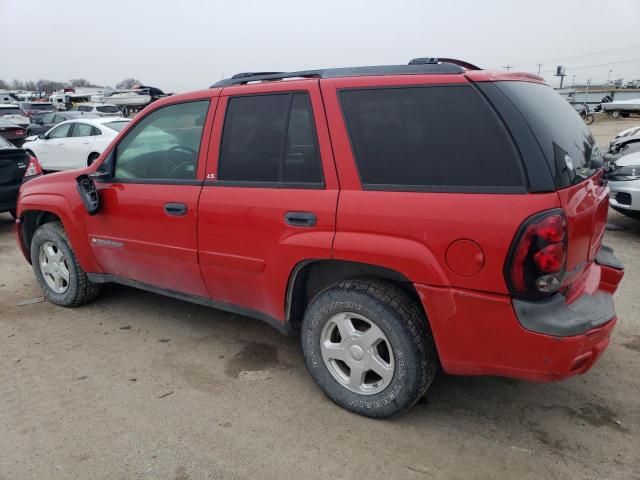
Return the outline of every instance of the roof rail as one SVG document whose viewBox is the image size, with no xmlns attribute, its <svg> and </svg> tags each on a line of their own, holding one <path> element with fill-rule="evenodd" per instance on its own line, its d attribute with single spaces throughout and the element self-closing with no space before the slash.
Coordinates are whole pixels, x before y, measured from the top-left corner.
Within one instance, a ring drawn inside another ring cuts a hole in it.
<svg viewBox="0 0 640 480">
<path fill-rule="evenodd" d="M 475 65 L 465 61 L 451 58 L 441 58 L 425 57 L 420 58 L 415 58 L 410 61 L 409 65 L 425 64 L 429 64 L 446 63 L 457 65 L 464 68 L 468 70 L 482 70 L 481 68 Z"/>
<path fill-rule="evenodd" d="M 252 82 L 281 80 L 299 78 L 332 78 L 362 76 L 426 74 L 463 74 L 466 68 L 449 62 L 443 62 L 437 59 L 432 63 L 418 63 L 407 65 L 392 65 L 337 68 L 275 73 L 271 72 L 245 73 L 236 74 L 230 78 L 221 80 L 212 85 L 211 88 L 245 84 Z"/>
</svg>

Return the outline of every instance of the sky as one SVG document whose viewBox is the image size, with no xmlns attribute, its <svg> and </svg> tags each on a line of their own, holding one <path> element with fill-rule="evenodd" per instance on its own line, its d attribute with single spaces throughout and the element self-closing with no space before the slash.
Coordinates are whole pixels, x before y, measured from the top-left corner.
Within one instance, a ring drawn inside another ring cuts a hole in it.
<svg viewBox="0 0 640 480">
<path fill-rule="evenodd" d="M 395 0 L 296 0 L 225 0 L 0 0 L 0 78 L 6 81 L 47 79 L 63 81 L 83 77 L 97 84 L 112 86 L 129 76 L 172 93 L 205 88 L 225 76 L 248 71 L 287 71 L 317 68 L 407 63 L 413 57 L 450 57 L 462 59 L 485 68 L 500 69 L 512 65 L 514 70 L 538 72 L 538 63 L 549 84 L 556 85 L 555 66 L 566 65 L 565 84 L 605 81 L 609 78 L 640 79 L 640 0 L 540 0 L 536 1 L 470 0 L 431 1 Z"/>
</svg>

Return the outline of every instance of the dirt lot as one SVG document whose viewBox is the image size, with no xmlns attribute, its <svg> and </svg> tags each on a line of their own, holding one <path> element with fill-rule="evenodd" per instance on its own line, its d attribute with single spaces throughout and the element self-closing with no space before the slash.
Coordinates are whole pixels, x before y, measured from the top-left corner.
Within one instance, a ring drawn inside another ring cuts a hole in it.
<svg viewBox="0 0 640 480">
<path fill-rule="evenodd" d="M 70 311 L 43 302 L 19 306 L 22 301 L 41 296 L 32 271 L 15 247 L 9 215 L 0 214 L 0 479 L 238 479 L 330 478 L 463 479 L 474 478 L 567 479 L 640 479 L 640 309 L 637 304 L 640 275 L 640 223 L 611 212 L 611 220 L 625 229 L 607 232 L 606 241 L 626 265 L 628 273 L 616 297 L 619 322 L 609 350 L 590 373 L 561 383 L 533 384 L 498 378 L 440 377 L 424 400 L 406 415 L 386 422 L 357 417 L 335 406 L 321 394 L 305 370 L 297 340 L 281 336 L 268 326 L 253 320 L 114 285 L 94 304 Z M 593 127 L 601 144 L 630 122 L 596 121 Z"/>
</svg>

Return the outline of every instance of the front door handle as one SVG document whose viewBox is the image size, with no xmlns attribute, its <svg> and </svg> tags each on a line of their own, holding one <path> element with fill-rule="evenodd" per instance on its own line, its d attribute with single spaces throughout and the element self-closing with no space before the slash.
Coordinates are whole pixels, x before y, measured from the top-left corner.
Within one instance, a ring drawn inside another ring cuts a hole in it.
<svg viewBox="0 0 640 480">
<path fill-rule="evenodd" d="M 187 214 L 187 205 L 183 203 L 170 202 L 165 204 L 164 207 L 165 213 L 172 216 L 181 216 Z"/>
<path fill-rule="evenodd" d="M 315 226 L 317 222 L 317 218 L 315 214 L 308 212 L 292 212 L 294 211 L 285 213 L 285 221 L 287 225 L 298 227 L 311 227 Z"/>
</svg>

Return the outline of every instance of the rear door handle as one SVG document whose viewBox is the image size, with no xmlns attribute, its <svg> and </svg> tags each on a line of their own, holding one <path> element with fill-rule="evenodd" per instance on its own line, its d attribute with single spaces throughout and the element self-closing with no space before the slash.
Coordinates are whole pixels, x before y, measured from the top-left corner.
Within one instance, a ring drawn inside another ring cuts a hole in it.
<svg viewBox="0 0 640 480">
<path fill-rule="evenodd" d="M 170 202 L 165 204 L 164 207 L 166 214 L 173 216 L 181 216 L 187 214 L 187 205 L 183 203 Z"/>
<path fill-rule="evenodd" d="M 298 227 L 311 227 L 315 226 L 317 222 L 317 218 L 315 214 L 308 212 L 295 212 L 287 212 L 284 217 L 287 225 Z"/>
</svg>

